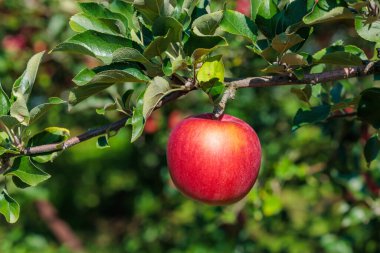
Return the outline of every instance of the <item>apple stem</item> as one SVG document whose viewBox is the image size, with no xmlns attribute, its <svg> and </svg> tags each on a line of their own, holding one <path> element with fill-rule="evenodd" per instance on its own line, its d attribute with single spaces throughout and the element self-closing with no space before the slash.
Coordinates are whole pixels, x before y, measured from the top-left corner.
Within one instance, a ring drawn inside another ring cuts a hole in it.
<svg viewBox="0 0 380 253">
<path fill-rule="evenodd" d="M 215 105 L 213 112 L 213 118 L 216 119 L 220 119 L 220 118 L 224 113 L 228 99 L 233 99 L 235 98 L 236 88 L 234 84 L 233 86 L 232 82 L 225 91 L 219 103 Z"/>
</svg>

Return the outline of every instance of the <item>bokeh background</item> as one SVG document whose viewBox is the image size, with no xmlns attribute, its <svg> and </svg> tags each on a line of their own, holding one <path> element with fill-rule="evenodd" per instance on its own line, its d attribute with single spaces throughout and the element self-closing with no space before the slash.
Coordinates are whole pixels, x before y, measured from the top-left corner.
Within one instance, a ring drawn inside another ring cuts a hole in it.
<svg viewBox="0 0 380 253">
<path fill-rule="evenodd" d="M 53 177 L 36 188 L 20 190 L 11 188 L 11 193 L 21 205 L 21 219 L 15 224 L 9 225 L 0 217 L 0 253 L 69 252 L 80 250 L 87 252 L 152 252 L 156 253 L 271 252 L 326 252 L 331 253 L 380 252 L 380 163 L 377 159 L 368 169 L 362 154 L 363 145 L 374 130 L 364 123 L 347 119 L 333 119 L 320 125 L 306 126 L 292 133 L 292 119 L 299 108 L 306 106 L 290 91 L 291 87 L 239 90 L 236 99 L 228 104 L 227 112 L 244 120 L 256 129 L 262 143 L 264 158 L 258 182 L 246 198 L 234 205 L 223 207 L 207 206 L 185 198 L 173 187 L 167 170 L 165 148 L 170 129 L 182 118 L 188 115 L 212 111 L 212 106 L 204 93 L 195 92 L 155 112 L 148 121 L 143 136 L 133 144 L 128 142 L 130 133 L 125 128 L 110 140 L 110 149 L 96 149 L 96 140 L 90 140 L 66 151 L 53 163 L 46 164 L 44 168 Z M 0 0 L 0 80 L 6 91 L 10 91 L 12 83 L 22 72 L 29 57 L 36 52 L 50 50 L 57 44 L 72 35 L 68 25 L 69 17 L 78 11 L 75 0 Z M 62 53 L 46 55 L 41 66 L 31 100 L 31 105 L 41 103 L 51 96 L 65 97 L 72 86 L 71 79 L 84 66 L 95 66 L 99 63 L 90 58 Z M 108 100 L 107 95 L 101 95 L 84 102 L 69 112 L 66 107 L 56 108 L 35 128 L 36 133 L 49 125 L 68 128 L 73 136 L 92 128 L 117 120 L 122 116 L 114 113 L 99 116 L 94 110 Z M 313 36 L 304 46 L 304 51 L 313 52 L 337 40 L 363 48 L 369 57 L 373 57 L 373 45 L 367 44 L 356 35 L 351 23 L 340 22 L 318 27 Z M 266 64 L 246 48 L 246 40 L 230 40 L 230 50 L 224 50 L 224 62 L 229 76 L 238 77 L 262 75 L 260 71 Z M 345 97 L 359 94 L 362 89 L 375 85 L 370 77 L 340 82 Z M 249 1 L 228 1 L 229 7 L 245 12 L 249 7 Z M 313 93 L 319 96 L 330 96 L 330 86 L 315 87 Z"/>
</svg>

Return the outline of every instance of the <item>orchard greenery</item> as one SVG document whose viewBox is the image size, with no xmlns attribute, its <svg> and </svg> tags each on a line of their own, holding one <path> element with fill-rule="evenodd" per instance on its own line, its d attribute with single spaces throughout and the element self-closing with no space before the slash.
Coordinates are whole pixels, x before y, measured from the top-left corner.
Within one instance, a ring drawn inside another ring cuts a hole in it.
<svg viewBox="0 0 380 253">
<path fill-rule="evenodd" d="M 6 94 L 0 85 L 0 172 L 6 180 L 11 180 L 19 188 L 33 187 L 48 179 L 49 175 L 40 168 L 40 164 L 53 161 L 68 146 L 66 142 L 70 137 L 70 131 L 59 126 L 51 126 L 32 135 L 31 127 L 53 107 L 68 105 L 69 109 L 74 108 L 83 101 L 94 96 L 112 96 L 112 102 L 96 110 L 101 115 L 115 110 L 125 115 L 121 125 L 132 129 L 131 142 L 137 140 L 143 131 L 145 122 L 153 111 L 164 104 L 165 99 L 176 98 L 196 89 L 201 90 L 208 94 L 211 103 L 218 106 L 228 88 L 235 85 L 234 79 L 226 78 L 222 53 L 229 49 L 229 42 L 243 36 L 251 53 L 264 59 L 268 65 L 261 71 L 271 76 L 282 76 L 302 82 L 305 76 L 351 67 L 363 67 L 363 75 L 374 73 L 374 80 L 379 80 L 380 16 L 378 3 L 372 0 L 295 0 L 291 1 L 269 0 L 251 0 L 251 17 L 225 8 L 219 9 L 207 0 L 134 0 L 114 0 L 78 3 L 81 11 L 70 18 L 69 24 L 75 35 L 55 47 L 50 53 L 69 52 L 92 56 L 100 62 L 99 67 L 82 69 L 73 79 L 75 87 L 70 90 L 66 98 L 53 97 L 44 103 L 30 109 L 28 102 L 44 52 L 38 53 L 31 58 L 24 73 L 14 82 L 11 94 Z M 363 147 L 365 159 L 369 165 L 377 156 L 380 150 L 379 128 L 380 124 L 379 102 L 380 98 L 380 88 L 373 87 L 363 90 L 352 89 L 349 98 L 342 96 L 343 90 L 351 84 L 343 76 L 338 80 L 322 83 L 316 81 L 305 83 L 303 88 L 293 87 L 291 91 L 304 103 L 294 117 L 294 131 L 306 124 L 323 124 L 328 119 L 347 115 L 372 125 L 374 134 Z M 358 47 L 338 41 L 311 54 L 302 51 L 302 47 L 317 26 L 323 23 L 339 21 L 353 22 L 358 35 L 373 46 L 374 57 L 369 59 L 364 51 Z M 10 223 L 16 222 L 19 216 L 19 204 L 8 194 L 5 182 L 0 197 L 0 211 Z M 98 133 L 98 148 L 108 147 L 108 138 L 117 127 Z"/>
</svg>

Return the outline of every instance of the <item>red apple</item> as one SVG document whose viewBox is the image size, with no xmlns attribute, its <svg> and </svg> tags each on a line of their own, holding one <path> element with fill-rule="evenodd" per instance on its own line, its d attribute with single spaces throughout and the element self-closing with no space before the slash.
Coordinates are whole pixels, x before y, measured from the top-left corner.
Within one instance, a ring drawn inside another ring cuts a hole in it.
<svg viewBox="0 0 380 253">
<path fill-rule="evenodd" d="M 250 0 L 238 0 L 236 3 L 236 11 L 237 11 L 247 16 L 250 16 L 251 9 L 251 5 Z"/>
<path fill-rule="evenodd" d="M 16 35 L 9 35 L 4 37 L 2 41 L 2 45 L 5 50 L 12 52 L 18 52 L 26 47 L 27 41 L 23 34 L 18 34 Z"/>
<path fill-rule="evenodd" d="M 169 138 L 167 148 L 167 159 L 170 174 L 175 185 L 182 193 L 194 199 L 208 204 L 217 205 L 222 205 L 234 203 L 243 198 L 250 190 L 253 186 L 258 176 L 261 160 L 261 147 L 259 139 L 254 130 L 245 122 L 239 119 L 229 115 L 224 115 L 218 120 L 213 119 L 211 114 L 196 115 L 185 119 L 174 128 Z"/>
<path fill-rule="evenodd" d="M 153 134 L 157 132 L 160 128 L 160 125 L 161 115 L 160 111 L 154 111 L 147 119 L 145 125 L 144 132 L 148 134 Z"/>
<path fill-rule="evenodd" d="M 168 121 L 168 125 L 169 129 L 172 129 L 179 123 L 183 120 L 184 116 L 180 111 L 176 110 L 174 110 L 169 114 Z"/>
</svg>

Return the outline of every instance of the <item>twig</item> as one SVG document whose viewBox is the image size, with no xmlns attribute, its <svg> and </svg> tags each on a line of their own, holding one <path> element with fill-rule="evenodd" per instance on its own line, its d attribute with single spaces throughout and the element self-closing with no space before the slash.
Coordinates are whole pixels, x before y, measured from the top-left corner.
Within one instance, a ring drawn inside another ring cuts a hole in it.
<svg viewBox="0 0 380 253">
<path fill-rule="evenodd" d="M 339 118 L 353 117 L 357 116 L 357 112 L 351 112 L 349 113 L 342 113 L 334 114 L 328 117 L 327 120 Z"/>
<path fill-rule="evenodd" d="M 267 87 L 287 85 L 315 84 L 328 82 L 338 80 L 346 79 L 354 77 L 366 76 L 371 74 L 376 71 L 380 71 L 376 68 L 377 62 L 374 64 L 370 62 L 366 65 L 352 67 L 348 67 L 331 71 L 315 74 L 305 74 L 303 79 L 297 79 L 296 77 L 287 75 L 273 76 L 252 77 L 236 79 L 226 79 L 226 82 L 234 84 L 236 88 L 250 88 Z M 366 67 L 369 66 L 369 68 Z"/>
<path fill-rule="evenodd" d="M 39 200 L 34 203 L 38 211 L 40 218 L 44 221 L 55 236 L 62 244 L 67 246 L 71 251 L 76 252 L 84 252 L 81 240 L 79 239 L 69 225 L 59 217 L 55 208 L 51 203 L 45 200 Z"/>
<path fill-rule="evenodd" d="M 223 114 L 228 100 L 230 99 L 234 99 L 236 91 L 236 89 L 234 85 L 230 85 L 225 91 L 220 101 L 215 107 L 213 113 L 214 120 L 215 119 L 219 119 Z"/>
</svg>

